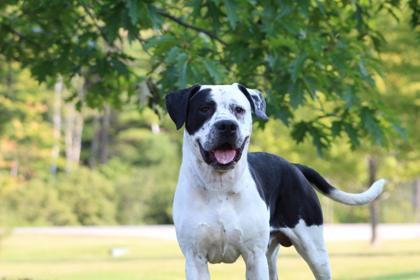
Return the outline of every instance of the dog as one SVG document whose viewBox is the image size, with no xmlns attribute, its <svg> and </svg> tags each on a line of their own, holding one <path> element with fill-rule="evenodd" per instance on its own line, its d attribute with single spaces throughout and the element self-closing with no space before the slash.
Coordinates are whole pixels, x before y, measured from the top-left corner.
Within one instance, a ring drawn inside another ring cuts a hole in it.
<svg viewBox="0 0 420 280">
<path fill-rule="evenodd" d="M 328 256 L 323 237 L 323 219 L 320 204 L 314 189 L 336 201 L 350 205 L 361 205 L 371 202 L 379 196 L 385 183 L 383 179 L 376 181 L 367 191 L 357 194 L 343 192 L 330 185 L 317 171 L 304 165 L 290 163 L 281 157 L 263 152 L 247 153 L 252 130 L 252 114 L 263 120 L 268 120 L 265 100 L 259 91 L 237 84 L 230 85 L 197 85 L 175 92 L 169 93 L 166 97 L 166 107 L 178 130 L 185 124 L 182 149 L 182 160 L 173 205 L 173 218 L 177 239 L 186 261 L 186 278 L 190 280 L 197 279 L 210 279 L 207 263 L 234 263 L 240 255 L 246 263 L 246 279 L 277 279 L 277 259 L 280 245 L 288 247 L 293 245 L 309 266 L 316 279 L 332 279 Z"/>
</svg>

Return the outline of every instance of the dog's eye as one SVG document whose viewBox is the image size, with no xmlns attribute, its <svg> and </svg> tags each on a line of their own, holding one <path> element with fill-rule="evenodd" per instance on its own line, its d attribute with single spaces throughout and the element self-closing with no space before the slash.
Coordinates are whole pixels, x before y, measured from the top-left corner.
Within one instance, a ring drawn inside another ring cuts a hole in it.
<svg viewBox="0 0 420 280">
<path fill-rule="evenodd" d="M 237 106 L 236 108 L 235 106 L 235 112 L 238 114 L 243 114 L 245 111 L 246 110 L 241 107 Z"/>
<path fill-rule="evenodd" d="M 199 108 L 200 112 L 204 113 L 208 113 L 210 111 L 210 107 L 208 106 L 202 106 Z"/>
</svg>

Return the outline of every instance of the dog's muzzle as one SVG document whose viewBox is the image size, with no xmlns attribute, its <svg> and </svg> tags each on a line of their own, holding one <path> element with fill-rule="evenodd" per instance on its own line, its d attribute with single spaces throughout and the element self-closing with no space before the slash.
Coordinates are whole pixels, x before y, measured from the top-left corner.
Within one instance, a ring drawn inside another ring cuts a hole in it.
<svg viewBox="0 0 420 280">
<path fill-rule="evenodd" d="M 221 143 L 217 145 L 213 148 L 209 150 L 204 149 L 202 145 L 199 140 L 197 140 L 203 160 L 208 164 L 214 167 L 215 169 L 223 171 L 224 170 L 228 170 L 234 168 L 235 164 L 240 160 L 245 146 L 247 141 L 248 141 L 249 137 L 247 136 L 239 147 L 236 147 L 232 144 L 228 142 Z"/>
</svg>

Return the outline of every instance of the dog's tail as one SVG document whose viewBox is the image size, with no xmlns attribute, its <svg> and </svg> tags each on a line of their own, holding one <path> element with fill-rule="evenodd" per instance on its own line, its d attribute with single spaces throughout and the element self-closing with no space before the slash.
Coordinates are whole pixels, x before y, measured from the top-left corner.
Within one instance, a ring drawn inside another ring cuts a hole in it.
<svg viewBox="0 0 420 280">
<path fill-rule="evenodd" d="M 381 193 L 386 182 L 386 180 L 382 179 L 376 181 L 365 191 L 361 193 L 348 193 L 340 190 L 329 184 L 318 172 L 313 169 L 303 165 L 298 164 L 294 164 L 303 174 L 310 183 L 314 186 L 322 193 L 332 199 L 341 203 L 351 205 L 362 205 L 371 202 L 377 198 Z"/>
</svg>

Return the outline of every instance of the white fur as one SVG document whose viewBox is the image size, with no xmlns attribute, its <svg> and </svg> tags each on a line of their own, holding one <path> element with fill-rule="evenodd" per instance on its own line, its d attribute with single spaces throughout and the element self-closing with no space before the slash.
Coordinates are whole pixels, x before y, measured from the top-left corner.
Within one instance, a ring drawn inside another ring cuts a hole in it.
<svg viewBox="0 0 420 280">
<path fill-rule="evenodd" d="M 279 228 L 275 229 L 278 230 L 285 234 L 292 242 L 298 252 L 308 264 L 312 271 L 316 279 L 320 279 L 324 280 L 331 279 L 331 275 L 328 254 L 324 244 L 323 231 L 323 225 L 316 226 L 318 225 L 307 226 L 303 220 L 300 220 L 298 224 L 293 228 Z M 276 277 L 271 279 L 277 279 Z"/>
<path fill-rule="evenodd" d="M 174 210 L 173 215 L 179 244 L 186 258 L 187 272 L 187 279 L 208 279 L 207 262 L 214 263 L 225 262 L 230 263 L 235 261 L 242 254 L 247 264 L 247 275 L 253 275 L 249 279 L 268 279 L 268 271 L 265 253 L 269 237 L 269 218 L 268 211 L 264 202 L 259 196 L 256 186 L 248 170 L 246 157 L 240 160 L 236 168 L 226 173 L 220 173 L 209 168 L 205 168 L 202 173 L 197 167 L 197 159 L 186 138 L 190 137 L 185 132 L 183 150 L 184 155 L 174 201 Z"/>
<path fill-rule="evenodd" d="M 332 190 L 327 196 L 334 200 L 345 204 L 352 205 L 362 205 L 371 202 L 377 198 L 382 192 L 384 186 L 386 182 L 383 178 L 375 182 L 371 185 L 369 189 L 364 192 L 360 193 L 349 193 L 336 189 Z"/>
</svg>

